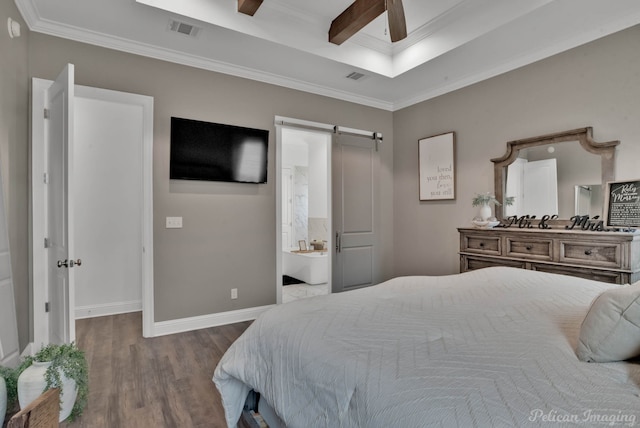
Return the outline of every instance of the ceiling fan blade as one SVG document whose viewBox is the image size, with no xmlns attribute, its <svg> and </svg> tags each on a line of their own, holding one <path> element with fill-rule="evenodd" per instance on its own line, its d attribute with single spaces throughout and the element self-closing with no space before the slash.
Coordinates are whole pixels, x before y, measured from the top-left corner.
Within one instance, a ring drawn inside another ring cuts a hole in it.
<svg viewBox="0 0 640 428">
<path fill-rule="evenodd" d="M 238 0 L 238 4 L 237 6 L 238 12 L 248 15 L 253 16 L 261 5 L 263 0 Z"/>
<path fill-rule="evenodd" d="M 406 24 L 402 0 L 386 0 L 388 19 L 391 41 L 396 42 L 407 37 Z"/>
</svg>

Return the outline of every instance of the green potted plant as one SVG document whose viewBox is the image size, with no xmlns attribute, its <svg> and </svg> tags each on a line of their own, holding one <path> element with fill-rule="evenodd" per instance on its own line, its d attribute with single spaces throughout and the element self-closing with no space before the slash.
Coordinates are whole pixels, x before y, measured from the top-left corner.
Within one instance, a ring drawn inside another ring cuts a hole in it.
<svg viewBox="0 0 640 428">
<path fill-rule="evenodd" d="M 0 366 L 0 423 L 4 422 L 5 417 L 7 410 L 11 411 L 14 409 L 17 402 L 17 379 L 18 375 L 17 370 L 9 367 Z"/>
<path fill-rule="evenodd" d="M 483 221 L 487 221 L 491 216 L 491 209 L 490 205 L 494 205 L 501 206 L 502 204 L 496 199 L 494 195 L 488 192 L 483 194 L 477 194 L 472 200 L 472 206 L 480 206 L 479 215 Z M 513 204 L 515 197 L 509 196 L 505 198 L 505 205 L 509 206 Z"/>
<path fill-rule="evenodd" d="M 27 356 L 17 369 L 19 375 L 17 384 L 18 390 L 18 399 L 22 408 L 46 390 L 53 388 L 61 388 L 61 404 L 60 421 L 65 420 L 68 416 L 71 421 L 80 416 L 86 405 L 88 397 L 88 367 L 84 353 L 75 345 L 75 343 L 58 345 L 51 344 L 44 347 L 33 356 Z"/>
</svg>

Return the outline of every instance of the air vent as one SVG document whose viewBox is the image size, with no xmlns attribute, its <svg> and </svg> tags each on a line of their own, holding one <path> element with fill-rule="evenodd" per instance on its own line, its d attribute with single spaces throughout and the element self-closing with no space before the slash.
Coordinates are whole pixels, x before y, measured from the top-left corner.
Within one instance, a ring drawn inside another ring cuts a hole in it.
<svg viewBox="0 0 640 428">
<path fill-rule="evenodd" d="M 347 75 L 346 78 L 357 81 L 366 76 L 365 75 L 365 74 L 357 72 L 354 71 Z"/>
<path fill-rule="evenodd" d="M 171 31 L 179 33 L 188 36 L 192 37 L 196 37 L 200 29 L 200 28 L 190 24 L 176 20 L 170 19 L 168 29 Z"/>
</svg>

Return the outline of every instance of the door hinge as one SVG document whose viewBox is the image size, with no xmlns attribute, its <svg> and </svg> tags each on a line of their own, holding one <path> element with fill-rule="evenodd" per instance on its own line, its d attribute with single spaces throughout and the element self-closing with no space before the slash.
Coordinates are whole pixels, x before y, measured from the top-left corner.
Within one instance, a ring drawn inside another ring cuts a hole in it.
<svg viewBox="0 0 640 428">
<path fill-rule="evenodd" d="M 49 238 L 46 238 L 45 236 L 44 241 L 44 248 L 50 248 L 50 242 Z"/>
<path fill-rule="evenodd" d="M 50 110 L 46 108 L 44 108 L 44 117 L 45 119 L 49 119 L 50 117 Z"/>
<path fill-rule="evenodd" d="M 48 173 L 44 172 L 46 173 L 43 173 L 43 182 L 44 184 L 48 184 Z"/>
<path fill-rule="evenodd" d="M 45 302 L 45 311 L 47 314 L 50 310 L 50 307 L 49 302 Z"/>
</svg>

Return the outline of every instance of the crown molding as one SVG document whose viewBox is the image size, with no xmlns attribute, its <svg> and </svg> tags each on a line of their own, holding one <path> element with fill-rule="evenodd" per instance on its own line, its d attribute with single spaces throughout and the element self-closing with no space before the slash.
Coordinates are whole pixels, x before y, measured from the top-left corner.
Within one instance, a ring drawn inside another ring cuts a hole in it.
<svg viewBox="0 0 640 428">
<path fill-rule="evenodd" d="M 30 1 L 15 2 L 24 7 L 19 9 L 31 31 L 111 49 L 192 67 L 248 79 L 296 90 L 337 99 L 389 111 L 393 109 L 393 103 L 336 89 L 250 68 L 176 51 L 105 34 L 91 31 L 71 26 L 64 25 L 39 18 L 37 10 L 33 8 Z"/>
</svg>

